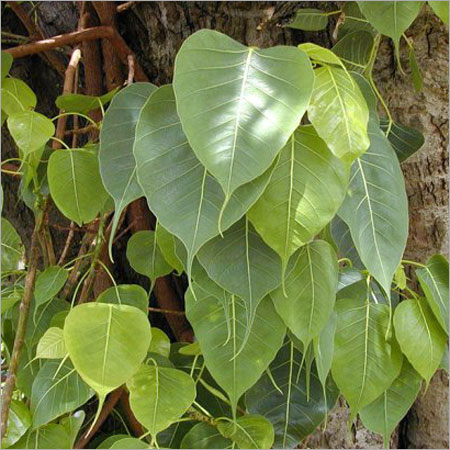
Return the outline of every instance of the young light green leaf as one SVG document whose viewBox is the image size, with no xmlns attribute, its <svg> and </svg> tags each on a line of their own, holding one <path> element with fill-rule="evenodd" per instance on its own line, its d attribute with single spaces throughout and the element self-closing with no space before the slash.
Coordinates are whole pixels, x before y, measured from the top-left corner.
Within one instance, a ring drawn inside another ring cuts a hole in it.
<svg viewBox="0 0 450 450">
<path fill-rule="evenodd" d="M 328 15 L 324 12 L 320 10 L 311 8 L 301 8 L 296 11 L 296 14 L 292 22 L 288 23 L 286 26 L 290 28 L 297 29 L 305 31 L 318 31 L 322 30 L 326 28 L 328 24 Z"/>
<path fill-rule="evenodd" d="M 313 43 L 307 42 L 307 43 L 298 44 L 298 48 L 305 52 L 314 64 L 325 65 L 334 65 L 342 67 L 346 71 L 345 66 L 338 56 L 329 49 Z"/>
<path fill-rule="evenodd" d="M 62 267 L 56 266 L 49 266 L 37 276 L 35 286 L 34 294 L 37 306 L 39 306 L 54 298 L 63 287 L 68 277 L 68 271 Z"/>
<path fill-rule="evenodd" d="M 1 79 L 2 83 L 8 74 L 12 66 L 13 61 L 13 57 L 8 53 L 3 51 L 1 53 Z"/>
<path fill-rule="evenodd" d="M 336 215 L 330 223 L 330 233 L 333 240 L 337 248 L 337 253 L 339 258 L 348 258 L 352 263 L 352 267 L 355 267 L 357 269 L 365 269 L 365 268 L 361 261 L 352 239 L 349 228 L 345 222 L 337 215 Z M 360 276 L 359 279 L 363 279 Z"/>
<path fill-rule="evenodd" d="M 369 111 L 364 98 L 356 82 L 342 68 L 326 65 L 315 70 L 316 75 L 313 93 L 308 109 L 308 117 L 319 135 L 323 139 L 334 154 L 345 161 L 350 162 L 364 153 L 370 145 L 367 129 L 369 116 Z"/>
<path fill-rule="evenodd" d="M 408 231 L 408 205 L 403 175 L 397 158 L 388 140 L 375 122 L 371 121 L 369 125 L 369 132 L 371 143 L 369 150 L 354 162 L 347 196 L 338 213 L 348 226 L 354 243 L 363 264 L 381 285 L 386 293 L 390 293 L 393 276 L 401 260 L 406 243 Z"/>
<path fill-rule="evenodd" d="M 65 345 L 63 331 L 61 328 L 54 327 L 50 327 L 39 340 L 36 351 L 36 358 L 49 359 L 58 359 L 63 358 L 67 355 L 67 351 Z"/>
<path fill-rule="evenodd" d="M 334 352 L 334 341 L 337 323 L 337 314 L 333 311 L 330 317 L 320 333 L 313 339 L 314 350 L 314 354 L 317 372 L 320 382 L 325 389 L 327 378 L 331 368 Z"/>
<path fill-rule="evenodd" d="M 306 349 L 313 339 L 317 337 L 329 319 L 334 307 L 338 277 L 338 263 L 335 251 L 326 241 L 316 240 L 301 248 L 296 258 L 295 264 L 286 279 L 286 297 L 281 287 L 270 293 L 277 312 L 284 321 L 289 329 L 303 344 Z"/>
<path fill-rule="evenodd" d="M 66 360 L 62 365 L 60 361 L 47 361 L 39 371 L 33 382 L 31 400 L 31 409 L 33 416 L 33 429 L 37 429 L 64 414 L 74 410 L 88 401 L 92 397 L 93 392 L 85 382 L 78 375 L 70 361 Z"/>
<path fill-rule="evenodd" d="M 121 284 L 123 285 L 112 286 L 101 293 L 97 299 L 97 303 L 122 304 L 132 306 L 138 308 L 146 314 L 148 313 L 149 296 L 145 290 L 145 289 L 138 285 L 130 284 Z"/>
<path fill-rule="evenodd" d="M 7 122 L 8 128 L 17 146 L 23 151 L 25 156 L 33 152 L 42 148 L 53 135 L 55 132 L 55 127 L 52 121 L 45 116 L 34 111 L 22 111 L 9 116 Z"/>
<path fill-rule="evenodd" d="M 447 1 L 431 1 L 429 0 L 428 3 L 431 7 L 437 16 L 448 26 L 449 24 L 449 2 Z"/>
<path fill-rule="evenodd" d="M 333 46 L 332 51 L 339 57 L 346 67 L 349 70 L 362 73 L 367 69 L 369 62 L 374 42 L 372 34 L 367 31 L 356 31 L 346 35 Z"/>
<path fill-rule="evenodd" d="M 402 369 L 399 375 L 385 392 L 373 402 L 362 409 L 359 415 L 365 427 L 372 431 L 380 434 L 384 436 L 385 448 L 388 448 L 389 440 L 392 433 L 398 424 L 408 412 L 415 400 L 421 387 L 422 380 L 419 374 L 413 368 L 404 358 Z"/>
<path fill-rule="evenodd" d="M 186 270 L 189 278 L 194 257 L 203 244 L 219 234 L 218 222 L 220 210 L 225 198 L 221 187 L 199 162 L 188 143 L 177 114 L 174 94 L 171 86 L 163 86 L 154 93 L 143 108 L 136 129 L 136 139 L 134 150 L 137 163 L 138 178 L 151 209 L 165 228 L 181 240 L 187 251 Z M 222 232 L 241 218 L 262 193 L 270 178 L 271 168 L 262 176 L 238 189 L 229 202 L 222 218 Z"/>
<path fill-rule="evenodd" d="M 230 439 L 235 442 L 239 449 L 270 449 L 274 442 L 274 429 L 271 423 L 262 415 L 245 415 L 238 418 L 235 422 L 225 421 L 219 422 L 217 428 L 224 437 Z"/>
<path fill-rule="evenodd" d="M 282 260 L 283 278 L 289 260 L 292 254 L 300 247 L 313 239 L 333 217 L 344 199 L 348 181 L 348 169 L 346 165 L 332 154 L 325 144 L 317 135 L 312 126 L 301 126 L 293 135 L 281 152 L 280 158 L 269 183 L 263 194 L 248 213 L 248 217 L 258 232 L 267 244 L 278 253 Z"/>
<path fill-rule="evenodd" d="M 157 278 L 168 274 L 172 272 L 172 268 L 165 260 L 155 240 L 155 232 L 150 230 L 144 230 L 133 234 L 127 244 L 126 256 L 132 268 L 137 272 L 148 277 L 151 281 L 151 291 Z"/>
<path fill-rule="evenodd" d="M 202 422 L 193 426 L 185 435 L 182 440 L 180 448 L 183 449 L 231 449 L 234 443 L 229 439 L 225 438 L 217 429 L 217 428 L 207 423 Z"/>
<path fill-rule="evenodd" d="M 171 345 L 169 337 L 161 330 L 153 326 L 151 330 L 152 332 L 152 340 L 149 349 L 149 353 L 156 353 L 161 355 L 169 359 Z"/>
<path fill-rule="evenodd" d="M 35 107 L 37 103 L 37 99 L 36 96 L 26 83 L 19 79 L 15 78 L 7 78 L 2 80 L 1 93 L 1 108 L 7 116 L 27 110 Z"/>
<path fill-rule="evenodd" d="M 335 350 L 331 369 L 333 377 L 339 389 L 351 407 L 351 417 L 355 417 L 356 413 L 379 397 L 389 387 L 400 372 L 403 358 L 401 352 L 392 336 L 387 341 L 386 336 L 389 325 L 389 305 L 371 303 L 367 301 L 363 304 L 357 299 L 341 299 L 336 302 L 337 324 L 335 339 Z"/>
<path fill-rule="evenodd" d="M 395 310 L 394 319 L 395 334 L 402 351 L 406 356 L 413 367 L 425 380 L 428 386 L 431 379 L 441 362 L 445 351 L 446 342 L 447 338 L 445 333 L 439 325 L 425 299 L 409 299 L 401 302 Z"/>
<path fill-rule="evenodd" d="M 134 200 L 142 196 L 142 190 L 137 181 L 136 168 L 136 163 L 133 152 L 136 125 L 140 111 L 147 100 L 156 89 L 152 83 L 133 83 L 122 90 L 115 96 L 104 116 L 100 136 L 99 163 L 101 176 L 106 189 L 114 200 L 115 210 L 109 245 L 109 253 L 112 258 L 112 244 L 117 226 L 122 212 L 126 206 Z"/>
<path fill-rule="evenodd" d="M 230 312 L 229 323 L 222 302 L 198 286 L 194 285 L 197 301 L 189 290 L 185 298 L 187 318 L 192 325 L 200 345 L 207 368 L 219 386 L 225 390 L 229 397 L 234 411 L 242 394 L 255 384 L 274 357 L 282 344 L 285 334 L 285 327 L 282 321 L 277 315 L 269 297 L 262 300 L 259 305 L 251 329 L 247 331 L 246 318 L 247 313 L 245 302 L 234 296 L 230 296 L 228 308 Z"/>
<path fill-rule="evenodd" d="M 67 316 L 64 329 L 64 336 L 67 349 L 75 368 L 85 382 L 95 390 L 102 401 L 107 394 L 127 381 L 139 368 L 147 353 L 151 339 L 150 325 L 146 316 L 143 312 L 134 307 L 126 305 L 115 305 L 99 303 L 86 303 L 74 307 Z M 92 336 L 97 337 L 93 341 Z"/>
<path fill-rule="evenodd" d="M 143 365 L 135 375 L 127 382 L 127 386 L 130 392 L 130 405 L 132 410 L 139 422 L 147 428 L 153 438 L 155 438 L 157 433 L 165 429 L 182 416 L 195 400 L 196 392 L 194 380 L 187 374 L 180 370 L 162 367 L 155 365 L 149 366 Z"/>
<path fill-rule="evenodd" d="M 445 257 L 441 255 L 433 255 L 427 262 L 426 267 L 418 269 L 416 272 L 422 289 L 429 305 L 439 323 L 444 330 L 448 335 L 449 329 L 449 264 Z"/>
<path fill-rule="evenodd" d="M 314 431 L 319 424 L 323 422 L 327 414 L 334 406 L 338 397 L 339 393 L 333 382 L 329 379 L 326 386 L 326 400 L 323 394 L 323 390 L 315 370 L 311 371 L 309 383 L 309 399 L 307 393 L 306 370 L 304 366 L 298 377 L 302 356 L 295 348 L 291 341 L 287 339 L 270 366 L 271 377 L 266 373 L 246 394 L 246 403 L 250 413 L 264 415 L 273 424 L 275 432 L 274 448 L 295 448 L 306 436 Z M 275 384 L 282 392 L 276 388 Z"/>
<path fill-rule="evenodd" d="M 5 436 L 1 440 L 1 448 L 9 448 L 19 440 L 27 431 L 31 425 L 31 415 L 29 410 L 23 402 L 14 399 L 11 401 Z M 3 51 L 2 53 L 2 65 L 3 63 Z"/>
<path fill-rule="evenodd" d="M 277 154 L 297 127 L 306 110 L 311 94 L 313 83 L 313 70 L 307 57 L 298 47 L 280 46 L 264 49 L 245 46 L 218 32 L 204 29 L 195 33 L 185 40 L 178 53 L 175 64 L 174 89 L 177 101 L 177 109 L 188 140 L 197 157 L 220 184 L 225 194 L 224 207 L 236 189 L 263 174 L 271 165 Z"/>
<path fill-rule="evenodd" d="M 58 108 L 70 112 L 76 112 L 87 115 L 91 111 L 107 104 L 116 95 L 118 88 L 116 88 L 101 96 L 95 96 L 73 93 L 64 94 L 57 97 L 55 103 Z"/>
<path fill-rule="evenodd" d="M 91 222 L 97 215 L 102 208 L 107 198 L 107 194 L 104 188 L 99 174 L 98 159 L 95 153 L 82 149 L 64 149 L 52 153 L 49 160 L 47 171 L 48 180 L 51 196 L 59 210 L 68 218 L 74 221 L 80 226 L 84 223 Z"/>
<path fill-rule="evenodd" d="M 184 269 L 182 263 L 178 257 L 175 251 L 175 237 L 168 231 L 159 223 L 157 223 L 156 230 L 156 238 L 157 244 L 165 260 L 177 271 L 180 276 Z"/>
<path fill-rule="evenodd" d="M 387 136 L 391 145 L 395 151 L 400 162 L 402 162 L 411 156 L 423 146 L 425 139 L 423 135 L 419 130 L 393 122 Z M 380 128 L 386 133 L 389 125 L 389 121 L 385 119 L 380 119 Z"/>
<path fill-rule="evenodd" d="M 12 446 L 9 448 L 14 449 L 71 449 L 71 439 L 64 426 L 57 424 L 48 424 L 36 430 L 31 430 Z"/>
<path fill-rule="evenodd" d="M 1 268 L 2 272 L 13 270 L 16 270 L 24 255 L 24 250 L 21 238 L 10 222 L 1 216 Z"/>
</svg>

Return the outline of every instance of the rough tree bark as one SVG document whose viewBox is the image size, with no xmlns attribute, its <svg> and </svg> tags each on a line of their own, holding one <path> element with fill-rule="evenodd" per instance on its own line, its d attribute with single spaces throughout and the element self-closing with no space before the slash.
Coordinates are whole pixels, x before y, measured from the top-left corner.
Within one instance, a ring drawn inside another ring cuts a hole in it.
<svg viewBox="0 0 450 450">
<path fill-rule="evenodd" d="M 426 9 L 408 34 L 417 48 L 417 56 L 424 75 L 424 92 L 415 95 L 410 79 L 397 73 L 391 45 L 387 40 L 383 42 L 375 77 L 387 100 L 395 119 L 401 123 L 419 128 L 426 137 L 426 144 L 418 154 L 403 164 L 410 206 L 410 236 L 406 256 L 423 261 L 434 252 L 448 253 L 448 180 L 448 30 Z M 211 28 L 225 33 L 245 44 L 264 47 L 280 44 L 294 45 L 307 40 L 331 47 L 333 24 L 323 32 L 302 32 L 282 27 L 299 7 L 319 7 L 325 10 L 335 10 L 340 2 L 138 2 L 118 16 L 118 27 L 126 42 L 135 53 L 151 81 L 159 86 L 172 80 L 174 58 L 183 40 L 198 29 Z M 392 448 L 448 448 L 448 376 L 439 372 L 433 379 L 427 393 L 420 397 L 391 442 Z M 331 416 L 326 431 L 317 432 L 304 443 L 310 448 L 382 448 L 382 439 L 357 422 L 348 435 L 346 429 L 348 410 L 342 401 Z M 77 21 L 75 2 L 41 2 L 38 8 L 43 30 L 48 36 L 75 30 Z M 36 64 L 44 65 L 34 56 L 20 63 L 20 71 L 36 90 L 42 110 L 49 113 L 52 109 L 51 103 L 59 92 L 55 84 L 46 82 L 52 75 L 51 69 L 36 70 Z M 30 216 L 23 208 L 17 207 L 13 192 L 17 185 L 6 179 L 5 213 L 25 238 Z M 14 33 L 19 29 L 17 23 L 9 14 L 2 21 L 16 26 Z"/>
</svg>

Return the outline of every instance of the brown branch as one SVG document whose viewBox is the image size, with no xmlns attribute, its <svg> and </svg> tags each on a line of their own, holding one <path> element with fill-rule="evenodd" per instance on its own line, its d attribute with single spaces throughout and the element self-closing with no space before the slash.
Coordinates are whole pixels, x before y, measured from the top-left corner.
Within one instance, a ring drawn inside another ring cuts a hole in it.
<svg viewBox="0 0 450 450">
<path fill-rule="evenodd" d="M 70 229 L 66 239 L 65 244 L 58 261 L 57 265 L 59 266 L 63 265 L 69 251 L 75 233 L 74 232 L 74 227 L 73 229 L 74 222 L 72 221 L 70 225 Z"/>
<path fill-rule="evenodd" d="M 134 77 L 135 68 L 134 67 L 134 57 L 131 53 L 129 56 L 128 54 L 128 72 L 127 85 L 129 85 L 133 83 Z"/>
<path fill-rule="evenodd" d="M 68 130 L 65 131 L 65 135 L 77 135 L 89 133 L 93 131 L 98 131 L 98 127 L 97 127 L 93 125 L 89 125 L 81 128 L 76 128 Z"/>
<path fill-rule="evenodd" d="M 135 1 L 129 1 L 124 3 L 123 3 L 117 6 L 117 13 L 121 13 L 125 11 L 131 7 L 137 2 Z"/>
<path fill-rule="evenodd" d="M 172 310 L 164 309 L 160 308 L 148 307 L 149 312 L 153 312 L 165 314 L 170 314 L 174 315 L 185 316 L 185 312 L 184 311 L 176 310 Z"/>
<path fill-rule="evenodd" d="M 120 398 L 120 402 L 122 409 L 133 432 L 136 437 L 142 436 L 145 432 L 144 428 L 135 416 L 130 406 L 129 399 L 129 393 L 124 389 Z"/>
<path fill-rule="evenodd" d="M 81 449 L 85 448 L 92 438 L 97 432 L 103 424 L 109 415 L 113 410 L 121 397 L 124 390 L 124 387 L 119 387 L 110 394 L 105 402 L 98 418 L 92 429 L 88 432 L 81 436 L 75 444 L 74 449 Z"/>
<path fill-rule="evenodd" d="M 39 234 L 41 230 L 41 218 L 38 218 L 32 235 L 29 259 L 29 265 L 27 274 L 25 280 L 25 285 L 23 297 L 19 309 L 19 318 L 6 380 L 2 390 L 1 423 L 1 434 L 2 440 L 5 435 L 7 430 L 7 424 L 12 396 L 16 383 L 17 372 L 21 353 L 25 338 L 28 317 L 31 303 L 33 296 L 34 287 L 39 256 L 38 247 L 39 249 Z"/>
</svg>

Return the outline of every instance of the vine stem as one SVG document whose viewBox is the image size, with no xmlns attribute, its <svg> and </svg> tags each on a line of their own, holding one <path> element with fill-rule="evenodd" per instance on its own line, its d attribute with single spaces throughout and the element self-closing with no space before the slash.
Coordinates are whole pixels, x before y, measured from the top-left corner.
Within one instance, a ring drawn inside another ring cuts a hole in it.
<svg viewBox="0 0 450 450">
<path fill-rule="evenodd" d="M 1 439 L 5 436 L 7 428 L 7 424 L 13 392 L 15 388 L 20 357 L 25 339 L 26 329 L 34 288 L 37 270 L 37 266 L 39 258 L 39 235 L 42 225 L 42 215 L 39 215 L 36 220 L 35 226 L 32 234 L 29 261 L 29 268 L 25 280 L 25 285 L 24 294 L 19 309 L 19 319 L 9 366 L 6 381 L 2 390 L 1 423 Z"/>
<path fill-rule="evenodd" d="M 409 260 L 402 259 L 402 263 L 415 266 L 422 268 L 426 268 L 427 266 L 421 263 L 415 261 Z"/>
</svg>

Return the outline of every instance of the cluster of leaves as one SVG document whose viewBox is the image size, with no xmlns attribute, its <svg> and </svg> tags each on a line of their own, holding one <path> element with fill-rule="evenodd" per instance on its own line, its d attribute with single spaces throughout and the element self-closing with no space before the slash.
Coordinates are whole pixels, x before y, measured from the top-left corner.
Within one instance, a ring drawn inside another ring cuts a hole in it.
<svg viewBox="0 0 450 450">
<path fill-rule="evenodd" d="M 339 25 L 336 44 L 331 51 L 311 43 L 262 49 L 245 46 L 220 33 L 204 29 L 187 38 L 177 54 L 173 84 L 157 87 L 149 83 L 136 83 L 98 98 L 74 94 L 59 97 L 57 106 L 92 122 L 85 114 L 113 99 L 101 123 L 100 144 L 53 151 L 46 146 L 54 133 L 53 121 L 35 112 L 36 97 L 24 83 L 7 75 L 12 61 L 2 54 L 2 117 L 18 147 L 22 173 L 21 194 L 27 205 L 37 212 L 48 194 L 65 217 L 82 226 L 114 208 L 110 246 L 124 208 L 144 195 L 158 222 L 155 231 L 136 232 L 127 243 L 127 257 L 133 269 L 151 279 L 151 289 L 156 279 L 174 271 L 187 274 L 186 314 L 198 340 L 193 344 L 172 343 L 162 330 L 150 326 L 148 318 L 148 292 L 138 285 L 113 285 L 93 302 L 75 305 L 76 290 L 71 305 L 62 294 L 74 264 L 51 265 L 38 273 L 6 436 L 2 448 L 72 448 L 86 417 L 82 408 L 96 394 L 98 398 L 96 421 L 107 395 L 124 384 L 129 392 L 132 411 L 147 433 L 139 439 L 120 434 L 110 436 L 97 448 L 271 448 L 293 448 L 324 421 L 341 393 L 351 408 L 351 421 L 358 413 L 366 427 L 384 436 L 385 442 L 415 400 L 424 379 L 427 385 L 437 368 L 446 366 L 449 305 L 448 261 L 436 254 L 425 264 L 402 260 L 408 229 L 407 199 L 400 163 L 424 144 L 420 132 L 378 116 L 377 103 L 382 101 L 371 76 L 381 34 L 391 37 L 397 45 L 424 2 L 347 2 L 344 22 Z M 13 226 L 2 217 L 2 354 L 7 365 L 12 348 L 24 289 L 23 246 Z M 326 14 L 300 9 L 292 26 L 313 30 L 326 25 Z M 423 295 L 411 290 L 403 268 L 407 264 L 415 267 Z"/>
</svg>

